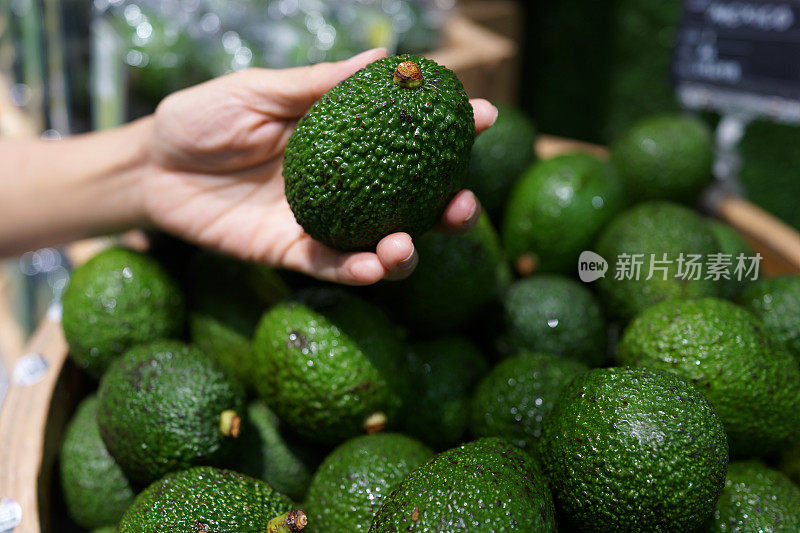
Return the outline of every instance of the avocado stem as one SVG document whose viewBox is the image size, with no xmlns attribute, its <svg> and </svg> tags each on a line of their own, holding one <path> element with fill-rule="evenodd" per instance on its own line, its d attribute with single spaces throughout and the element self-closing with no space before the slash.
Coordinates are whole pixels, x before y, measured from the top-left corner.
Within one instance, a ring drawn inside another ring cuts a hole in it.
<svg viewBox="0 0 800 533">
<path fill-rule="evenodd" d="M 393 75 L 393 82 L 400 87 L 412 89 L 420 87 L 424 81 L 420 67 L 415 63 L 411 61 L 405 61 L 398 65 Z"/>
<path fill-rule="evenodd" d="M 385 413 L 379 411 L 372 414 L 365 420 L 363 424 L 363 428 L 367 434 L 373 434 L 382 431 L 385 427 L 388 421 L 387 417 Z"/>
<path fill-rule="evenodd" d="M 225 410 L 220 414 L 219 428 L 223 435 L 237 438 L 240 432 L 241 419 L 237 413 L 233 410 Z"/>
<path fill-rule="evenodd" d="M 267 533 L 295 533 L 303 530 L 307 524 L 307 515 L 301 510 L 293 510 L 274 518 L 268 522 L 266 529 Z"/>
</svg>

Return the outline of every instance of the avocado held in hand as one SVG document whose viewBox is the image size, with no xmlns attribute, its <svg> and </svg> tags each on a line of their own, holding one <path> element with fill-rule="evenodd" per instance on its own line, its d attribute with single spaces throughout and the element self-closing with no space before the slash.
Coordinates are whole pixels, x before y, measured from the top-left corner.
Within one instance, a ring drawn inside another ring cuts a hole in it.
<svg viewBox="0 0 800 533">
<path fill-rule="evenodd" d="M 311 237 L 329 246 L 342 250 L 373 250 L 382 237 L 402 230 L 415 237 L 433 227 L 454 194 L 462 187 L 474 139 L 473 111 L 461 84 L 453 72 L 431 60 L 412 55 L 398 55 L 378 60 L 344 80 L 319 99 L 300 121 L 286 148 L 283 169 L 286 196 L 297 221 Z"/>
<path fill-rule="evenodd" d="M 98 393 L 98 408 L 97 417 L 101 435 L 109 451 L 132 481 L 142 484 L 149 483 L 167 473 L 200 464 L 218 463 L 230 452 L 234 438 L 239 434 L 240 416 L 244 411 L 245 401 L 243 388 L 238 382 L 224 374 L 206 354 L 176 341 L 159 341 L 132 349 L 113 363 L 101 381 Z"/>
</svg>

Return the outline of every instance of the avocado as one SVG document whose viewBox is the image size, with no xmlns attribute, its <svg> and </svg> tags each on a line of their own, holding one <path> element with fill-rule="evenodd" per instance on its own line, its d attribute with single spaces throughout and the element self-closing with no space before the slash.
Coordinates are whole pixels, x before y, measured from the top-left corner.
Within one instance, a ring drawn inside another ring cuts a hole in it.
<svg viewBox="0 0 800 533">
<path fill-rule="evenodd" d="M 115 524 L 111 526 L 106 526 L 92 530 L 92 533 L 117 533 L 118 529 L 117 525 Z"/>
<path fill-rule="evenodd" d="M 223 460 L 231 450 L 244 413 L 244 391 L 239 383 L 225 374 L 206 354 L 177 341 L 159 341 L 133 348 L 113 363 L 99 385 L 97 418 L 102 438 L 109 451 L 132 481 L 145 485 L 169 472 L 200 464 L 211 464 Z"/>
<path fill-rule="evenodd" d="M 558 506 L 580 530 L 593 532 L 694 531 L 710 516 L 724 483 L 728 460 L 728 449 L 724 429 L 712 405 L 697 388 L 683 378 L 665 371 L 624 367 L 593 369 L 577 377 L 562 390 L 550 415 L 544 419 L 539 449 L 540 461 Z"/>
<path fill-rule="evenodd" d="M 96 377 L 100 376 L 114 359 L 133 346 L 162 338 L 181 335 L 184 324 L 185 308 L 183 295 L 175 282 L 155 260 L 141 253 L 121 248 L 112 248 L 101 252 L 72 272 L 70 282 L 64 294 L 62 322 L 71 357 L 77 365 Z"/>
<path fill-rule="evenodd" d="M 763 278 L 753 283 L 743 291 L 739 298 L 739 302 L 761 320 L 764 325 L 766 332 L 774 341 L 783 343 L 800 362 L 800 275 L 787 275 L 774 278 Z"/>
<path fill-rule="evenodd" d="M 777 462 L 777 468 L 780 471 L 792 480 L 796 485 L 800 486 L 800 444 L 796 444 L 783 453 L 779 458 Z"/>
<path fill-rule="evenodd" d="M 706 269 L 702 267 L 697 275 L 689 264 L 698 264 L 701 268 L 711 254 L 720 253 L 720 246 L 703 218 L 688 208 L 670 202 L 648 202 L 638 205 L 618 215 L 601 233 L 595 246 L 595 251 L 608 262 L 608 273 L 596 283 L 608 314 L 624 323 L 646 308 L 662 300 L 670 298 L 691 298 L 720 295 L 724 284 L 712 279 L 706 279 Z M 632 267 L 636 257 L 641 264 L 638 280 Z M 653 276 L 649 276 L 653 266 Z"/>
<path fill-rule="evenodd" d="M 373 519 L 370 533 L 441 531 L 495 531 L 556 532 L 556 526 L 552 496 L 536 464 L 527 454 L 497 438 L 483 438 L 443 452 L 411 472 L 387 498 Z"/>
<path fill-rule="evenodd" d="M 315 474 L 308 492 L 308 497 L 304 507 L 309 518 L 310 532 L 345 532 L 368 531 L 374 514 L 378 511 L 386 496 L 412 471 L 433 456 L 431 449 L 410 437 L 395 433 L 383 433 L 352 438 L 339 446 L 325 459 Z"/>
<path fill-rule="evenodd" d="M 542 429 L 542 422 L 550 413 L 561 389 L 568 384 L 577 376 L 589 370 L 586 365 L 568 357 L 542 353 L 523 352 L 498 364 L 483 379 L 476 388 L 472 403 L 471 432 L 476 437 L 498 436 L 535 456 Z"/>
<path fill-rule="evenodd" d="M 800 429 L 800 367 L 788 352 L 766 334 L 763 324 L 750 313 L 728 301 L 712 298 L 694 300 L 675 300 L 662 302 L 646 310 L 631 322 L 624 332 L 618 348 L 617 360 L 621 364 L 669 370 L 691 381 L 713 402 L 726 428 L 732 456 L 750 457 L 776 451 L 798 441 Z"/>
<path fill-rule="evenodd" d="M 364 432 L 377 431 L 387 424 L 394 425 L 408 391 L 408 375 L 405 369 L 397 330 L 379 309 L 357 297 L 340 289 L 312 288 L 295 295 L 292 300 L 278 304 L 265 313 L 258 325 L 254 341 L 256 361 L 255 375 L 258 394 L 290 428 L 301 435 L 317 442 L 334 444 Z"/>
<path fill-rule="evenodd" d="M 481 216 L 476 227 L 464 235 L 448 235 L 432 232 L 423 235 L 415 244 L 421 261 L 408 279 L 400 282 L 387 282 L 376 291 L 383 291 L 382 300 L 391 302 L 391 308 L 395 309 L 402 322 L 424 332 L 442 332 L 454 329 L 474 318 L 491 302 L 497 299 L 510 282 L 511 272 L 503 254 L 497 235 L 486 215 Z"/>
<path fill-rule="evenodd" d="M 781 532 L 800 531 L 800 489 L 784 475 L 756 461 L 732 462 L 729 466 L 725 484 L 712 518 L 704 529 L 704 533 L 741 532 Z"/>
<path fill-rule="evenodd" d="M 189 322 L 191 341 L 201 350 L 214 358 L 225 371 L 252 389 L 253 365 L 252 338 L 258 321 L 264 310 L 288 295 L 288 287 L 274 271 L 266 267 L 207 252 L 201 250 L 192 259 L 189 274 L 191 281 L 188 293 L 190 313 Z"/>
<path fill-rule="evenodd" d="M 498 115 L 493 125 L 477 137 L 472 148 L 465 186 L 470 189 L 478 196 L 484 209 L 490 213 L 496 213 L 504 204 L 512 187 L 522 174 L 535 159 L 534 145 L 536 133 L 533 123 L 523 111 L 511 105 L 496 105 L 498 111 Z"/>
<path fill-rule="evenodd" d="M 610 157 L 612 164 L 616 167 L 630 201 L 665 200 L 690 203 L 696 200 L 701 190 L 712 181 L 711 167 L 713 162 L 713 151 L 712 134 L 707 124 L 694 116 L 675 114 L 661 114 L 644 118 L 631 125 L 629 129 L 610 145 Z"/>
<path fill-rule="evenodd" d="M 729 255 L 733 264 L 736 264 L 740 255 L 744 257 L 751 257 L 755 256 L 755 252 L 746 240 L 732 227 L 726 223 L 715 219 L 709 219 L 708 225 L 718 242 L 722 253 Z M 741 291 L 750 281 L 745 279 L 740 280 L 731 272 L 730 280 L 719 280 L 724 285 L 721 289 L 721 296 L 732 300 L 736 298 Z"/>
<path fill-rule="evenodd" d="M 581 251 L 588 250 L 602 227 L 622 209 L 622 190 L 615 172 L 609 164 L 585 153 L 563 155 L 537 162 L 526 171 L 513 189 L 507 205 L 502 231 L 504 245 L 510 258 L 518 264 L 517 268 L 525 275 L 531 270 L 569 274 L 574 274 Z"/>
<path fill-rule="evenodd" d="M 557 275 L 543 274 L 519 280 L 510 287 L 503 298 L 505 332 L 500 341 L 500 351 L 514 351 L 524 350 L 549 353 L 567 356 L 583 362 L 590 366 L 601 366 L 607 359 L 608 334 L 602 310 L 595 295 L 577 281 Z"/>
<path fill-rule="evenodd" d="M 97 399 L 93 394 L 82 401 L 66 428 L 60 454 L 60 475 L 62 491 L 69 515 L 77 524 L 87 529 L 116 525 L 134 498 L 135 492 L 122 470 L 107 450 L 101 438 L 96 417 Z"/>
<path fill-rule="evenodd" d="M 291 501 L 263 482 L 235 472 L 206 466 L 201 466 L 174 472 L 153 483 L 140 493 L 125 514 L 119 526 L 119 533 L 136 533 L 162 531 L 173 533 L 190 533 L 209 532 L 220 533 L 265 532 L 270 521 L 294 509 Z"/>
<path fill-rule="evenodd" d="M 454 336 L 444 336 L 429 340 L 419 340 L 409 344 L 407 356 L 408 367 L 411 378 L 411 392 L 406 402 L 403 431 L 437 449 L 448 448 L 460 442 L 469 423 L 471 394 L 475 383 L 487 372 L 487 363 L 478 348 L 464 337 Z"/>
<path fill-rule="evenodd" d="M 431 60 L 412 55 L 397 55 L 377 60 L 344 80 L 319 99 L 300 121 L 289 139 L 284 155 L 283 172 L 286 196 L 297 221 L 311 237 L 329 246 L 342 250 L 374 250 L 380 238 L 402 230 L 416 238 L 434 225 L 455 193 L 462 187 L 475 134 L 473 111 L 461 84 L 453 72 Z"/>
<path fill-rule="evenodd" d="M 241 460 L 236 470 L 264 481 L 277 491 L 290 497 L 295 501 L 302 501 L 315 470 L 322 458 L 316 448 L 288 432 L 275 414 L 261 400 L 250 404 L 247 410 L 247 415 L 238 444 L 238 450 Z"/>
</svg>

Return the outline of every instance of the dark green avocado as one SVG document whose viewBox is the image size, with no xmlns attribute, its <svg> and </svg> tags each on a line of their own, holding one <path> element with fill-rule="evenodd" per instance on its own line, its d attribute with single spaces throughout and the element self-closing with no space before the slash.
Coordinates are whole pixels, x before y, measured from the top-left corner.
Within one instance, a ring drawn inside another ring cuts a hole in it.
<svg viewBox="0 0 800 533">
<path fill-rule="evenodd" d="M 786 275 L 774 278 L 763 278 L 755 282 L 743 291 L 739 298 L 739 302 L 759 318 L 763 323 L 767 333 L 774 341 L 783 343 L 796 359 L 800 362 L 800 275 Z"/>
<path fill-rule="evenodd" d="M 92 395 L 81 402 L 67 427 L 61 449 L 60 460 L 60 476 L 62 492 L 70 517 L 78 524 L 87 529 L 116 525 L 135 497 L 135 492 L 122 470 L 107 450 L 101 438 L 96 416 L 97 406 L 97 397 Z"/>
<path fill-rule="evenodd" d="M 428 447 L 413 439 L 397 433 L 384 433 L 356 437 L 347 441 L 335 449 L 322 463 L 313 478 L 304 508 L 309 518 L 309 532 L 347 532 L 368 531 L 374 514 L 378 511 L 386 496 L 411 472 L 431 457 L 433 453 Z"/>
<path fill-rule="evenodd" d="M 617 360 L 621 364 L 663 369 L 677 373 L 695 384 L 713 403 L 726 429 L 732 455 L 742 457 L 758 456 L 785 448 L 800 439 L 800 368 L 797 361 L 781 345 L 770 338 L 761 322 L 745 310 L 725 300 L 706 298 L 695 300 L 676 300 L 661 302 L 646 310 L 631 322 L 624 332 L 618 348 Z"/>
<path fill-rule="evenodd" d="M 725 484 L 712 518 L 703 533 L 756 532 L 771 533 L 800 531 L 800 488 L 792 483 L 786 476 L 756 461 L 733 462 L 729 466 Z"/>
<path fill-rule="evenodd" d="M 103 442 L 131 480 L 142 485 L 149 483 L 167 473 L 199 464 L 213 464 L 222 460 L 231 452 L 244 412 L 244 391 L 239 383 L 227 375 L 204 353 L 176 341 L 159 341 L 131 349 L 111 366 L 99 384 L 97 417 Z"/>
<path fill-rule="evenodd" d="M 464 444 L 440 454 L 410 473 L 391 494 L 374 517 L 369 531 L 375 533 L 489 531 L 500 533 L 512 531 L 546 533 L 556 531 L 555 514 L 552 497 L 546 483 L 534 461 L 524 452 L 496 438 L 486 438 Z"/>
<path fill-rule="evenodd" d="M 300 435 L 319 442 L 334 444 L 361 433 L 376 431 L 388 424 L 395 425 L 408 389 L 408 374 L 405 368 L 397 330 L 379 309 L 355 296 L 340 289 L 314 288 L 294 296 L 292 300 L 278 304 L 264 314 L 258 326 L 254 341 L 256 386 L 260 396 L 289 427 Z"/>
<path fill-rule="evenodd" d="M 560 510 L 582 531 L 601 533 L 694 531 L 710 517 L 724 483 L 728 460 L 726 436 L 721 422 L 712 405 L 697 388 L 679 376 L 665 371 L 624 367 L 593 369 L 578 377 L 562 390 L 552 412 L 544 421 L 539 448 L 540 461 Z"/>
<path fill-rule="evenodd" d="M 469 422 L 471 393 L 475 383 L 487 372 L 487 363 L 479 349 L 463 336 L 444 336 L 435 339 L 410 343 L 407 356 L 408 366 L 411 379 L 411 392 L 406 402 L 403 431 L 437 449 L 447 448 L 460 443 Z"/>
<path fill-rule="evenodd" d="M 472 403 L 471 431 L 475 437 L 498 436 L 535 455 L 540 437 L 543 420 L 549 415 L 562 388 L 579 375 L 588 370 L 586 365 L 568 357 L 539 353 L 524 352 L 500 363 L 489 372 L 476 388 Z"/>
<path fill-rule="evenodd" d="M 535 158 L 534 145 L 536 132 L 532 121 L 524 112 L 512 105 L 497 105 L 498 115 L 493 125 L 477 137 L 472 148 L 465 186 L 473 191 L 478 196 L 484 209 L 491 213 L 496 213 L 503 205 L 513 185 Z"/>
<path fill-rule="evenodd" d="M 181 334 L 184 326 L 185 308 L 183 295 L 174 280 L 154 259 L 138 252 L 120 248 L 111 248 L 100 253 L 73 271 L 69 284 L 64 294 L 62 323 L 72 358 L 77 365 L 96 377 L 101 375 L 112 361 L 128 349 L 136 345 Z"/>
<path fill-rule="evenodd" d="M 294 509 L 291 501 L 263 482 L 232 471 L 203 466 L 171 473 L 153 483 L 140 493 L 119 524 L 119 533 L 148 533 L 152 532 L 191 533 L 210 532 L 217 533 L 266 533 L 270 521 Z"/>
<path fill-rule="evenodd" d="M 473 111 L 461 84 L 453 72 L 429 59 L 412 55 L 399 55 L 377 60 L 341 82 L 318 100 L 300 121 L 286 148 L 283 169 L 286 196 L 297 221 L 311 237 L 329 246 L 343 250 L 373 250 L 381 237 L 403 230 L 415 238 L 433 226 L 454 194 L 462 187 L 474 137 Z"/>
</svg>

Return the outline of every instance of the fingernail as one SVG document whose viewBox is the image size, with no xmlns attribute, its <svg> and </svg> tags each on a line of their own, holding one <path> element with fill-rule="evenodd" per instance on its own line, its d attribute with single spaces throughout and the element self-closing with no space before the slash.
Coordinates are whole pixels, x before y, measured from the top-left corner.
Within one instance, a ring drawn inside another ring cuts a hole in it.
<svg viewBox="0 0 800 533">
<path fill-rule="evenodd" d="M 398 268 L 406 268 L 413 263 L 416 257 L 415 248 L 412 242 L 412 249 L 409 255 L 398 263 Z"/>
<path fill-rule="evenodd" d="M 477 197 L 473 194 L 474 200 L 474 204 L 472 210 L 468 216 L 464 221 L 463 226 L 468 227 L 473 225 L 477 220 L 480 216 L 482 209 L 479 201 Z"/>
<path fill-rule="evenodd" d="M 499 111 L 496 106 L 492 105 L 493 111 L 493 118 L 492 118 L 490 126 L 494 124 L 497 119 L 499 115 Z"/>
</svg>

